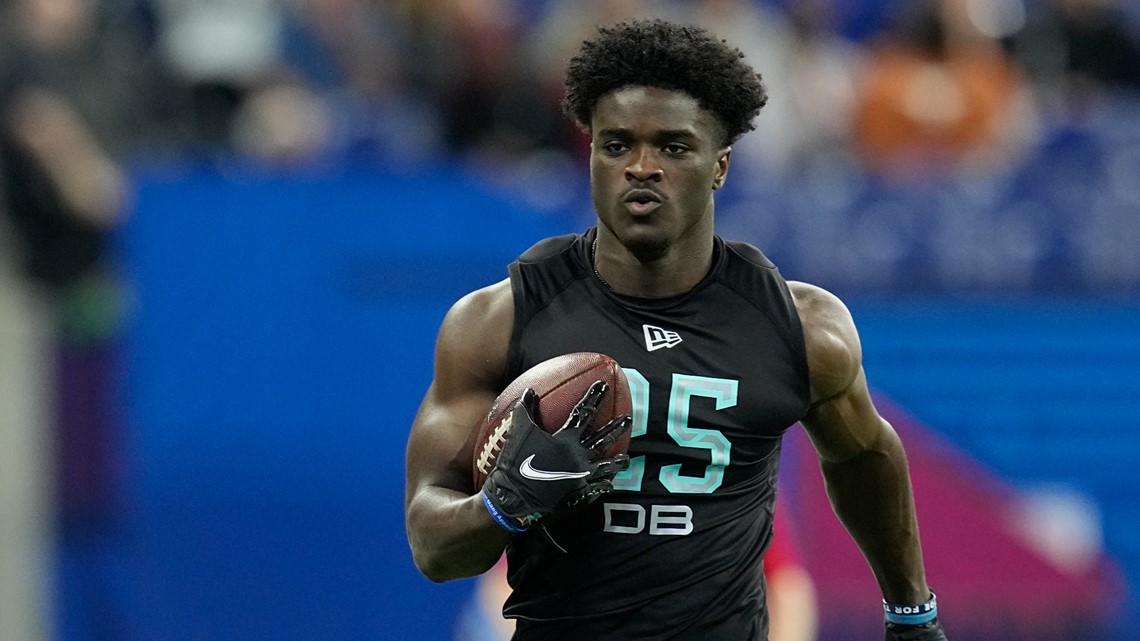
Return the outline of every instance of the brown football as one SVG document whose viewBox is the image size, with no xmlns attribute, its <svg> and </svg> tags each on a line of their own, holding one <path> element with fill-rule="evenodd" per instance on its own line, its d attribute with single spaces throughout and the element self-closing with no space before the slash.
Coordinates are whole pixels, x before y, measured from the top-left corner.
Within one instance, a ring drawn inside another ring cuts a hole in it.
<svg viewBox="0 0 1140 641">
<path fill-rule="evenodd" d="M 631 395 L 627 379 L 621 367 L 608 355 L 590 352 L 575 352 L 546 360 L 525 371 L 502 391 L 479 426 L 473 454 L 473 477 L 476 490 L 481 489 L 505 441 L 510 413 L 526 388 L 532 388 L 539 397 L 537 415 L 532 417 L 537 425 L 552 433 L 562 427 L 574 406 L 579 402 L 595 381 L 601 380 L 609 384 L 590 428 L 596 431 L 618 415 L 630 415 L 632 411 Z M 628 433 L 604 452 L 607 457 L 627 452 L 630 438 Z"/>
</svg>

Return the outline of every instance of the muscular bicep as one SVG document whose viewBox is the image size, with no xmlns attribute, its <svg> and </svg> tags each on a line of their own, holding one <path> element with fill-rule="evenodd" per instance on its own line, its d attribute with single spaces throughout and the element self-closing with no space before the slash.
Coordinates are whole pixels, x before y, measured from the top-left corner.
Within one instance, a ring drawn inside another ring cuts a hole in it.
<svg viewBox="0 0 1140 641">
<path fill-rule="evenodd" d="M 874 447 L 889 426 L 878 414 L 871 399 L 862 365 L 862 353 L 858 335 L 851 314 L 839 299 L 822 289 L 801 283 L 790 283 L 804 330 L 812 397 L 812 405 L 802 422 L 821 459 L 827 461 L 843 461 Z"/>
<path fill-rule="evenodd" d="M 504 282 L 463 298 L 450 310 L 441 327 L 436 347 L 433 380 L 414 419 L 407 446 L 407 489 L 409 502 L 416 493 L 427 486 L 440 487 L 467 494 L 473 494 L 471 459 L 477 428 L 503 385 L 513 312 L 509 297 L 509 285 Z"/>
<path fill-rule="evenodd" d="M 471 465 L 476 428 L 496 396 L 492 391 L 472 391 L 457 395 L 441 392 L 438 383 L 433 383 L 424 398 L 412 428 L 407 447 L 408 490 L 413 493 L 423 485 L 439 486 L 469 494 L 473 493 Z"/>
<path fill-rule="evenodd" d="M 838 394 L 814 405 L 801 421 L 821 460 L 835 462 L 848 460 L 867 450 L 874 449 L 886 430 L 891 429 L 874 407 L 861 366 L 848 388 Z"/>
</svg>

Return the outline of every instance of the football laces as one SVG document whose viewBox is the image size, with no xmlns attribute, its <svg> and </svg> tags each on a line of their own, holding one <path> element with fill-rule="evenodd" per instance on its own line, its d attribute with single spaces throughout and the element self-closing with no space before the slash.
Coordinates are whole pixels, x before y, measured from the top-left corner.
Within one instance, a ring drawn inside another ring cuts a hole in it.
<svg viewBox="0 0 1140 641">
<path fill-rule="evenodd" d="M 512 416 L 514 410 L 512 409 L 500 423 L 489 435 L 481 451 L 477 461 L 477 469 L 484 475 L 488 475 L 504 445 L 507 437 Z"/>
</svg>

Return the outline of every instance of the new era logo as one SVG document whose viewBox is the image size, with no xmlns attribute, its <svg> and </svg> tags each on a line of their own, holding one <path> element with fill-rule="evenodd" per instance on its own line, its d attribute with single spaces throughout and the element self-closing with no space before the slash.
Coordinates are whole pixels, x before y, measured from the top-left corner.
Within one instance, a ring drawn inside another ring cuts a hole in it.
<svg viewBox="0 0 1140 641">
<path fill-rule="evenodd" d="M 670 348 L 683 341 L 677 332 L 666 330 L 660 327 L 645 324 L 643 327 L 645 342 L 648 351 L 654 351 L 661 348 Z"/>
</svg>

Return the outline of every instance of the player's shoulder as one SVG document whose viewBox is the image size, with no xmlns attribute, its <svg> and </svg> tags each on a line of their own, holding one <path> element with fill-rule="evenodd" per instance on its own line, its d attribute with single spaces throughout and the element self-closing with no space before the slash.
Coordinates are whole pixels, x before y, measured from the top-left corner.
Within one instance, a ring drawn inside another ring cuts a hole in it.
<svg viewBox="0 0 1140 641">
<path fill-rule="evenodd" d="M 559 296 L 569 288 L 573 282 L 583 279 L 591 272 L 587 258 L 589 250 L 589 236 L 585 234 L 568 234 L 549 237 L 539 241 L 524 252 L 508 268 L 511 281 L 516 290 L 516 304 L 522 317 L 529 317 L 530 313 L 545 306 L 552 297 Z"/>
<path fill-rule="evenodd" d="M 544 238 L 533 245 L 521 254 L 518 259 L 518 263 L 527 264 L 540 263 L 560 256 L 571 250 L 583 236 L 579 234 L 566 234 Z"/>
<path fill-rule="evenodd" d="M 855 324 L 849 309 L 840 298 L 822 287 L 799 281 L 788 281 L 788 286 L 803 328 L 805 346 L 813 389 L 828 396 L 825 390 L 845 387 L 856 374 L 861 366 L 861 348 Z"/>
<path fill-rule="evenodd" d="M 504 279 L 495 283 L 473 291 L 463 296 L 452 305 L 444 320 L 444 327 L 454 326 L 469 331 L 507 321 L 508 323 L 513 313 L 513 297 L 509 279 Z"/>
<path fill-rule="evenodd" d="M 741 241 L 727 240 L 723 240 L 723 246 L 730 256 L 734 256 L 754 266 L 770 270 L 775 270 L 776 266 L 760 249 L 749 243 Z"/>
<path fill-rule="evenodd" d="M 436 348 L 437 371 L 459 373 L 490 388 L 500 383 L 505 371 L 509 350 L 509 343 L 514 317 L 514 305 L 509 280 L 504 280 L 468 293 L 453 304 L 447 313 L 440 327 Z"/>
<path fill-rule="evenodd" d="M 831 292 L 819 286 L 801 281 L 789 280 L 787 282 L 790 293 L 801 315 L 806 314 L 810 317 L 806 320 L 818 319 L 823 320 L 832 318 L 836 315 L 849 315 L 849 311 L 841 299 Z"/>
<path fill-rule="evenodd" d="M 831 334 L 846 341 L 857 338 L 853 319 L 847 306 L 839 297 L 824 288 L 800 281 L 787 281 L 789 291 L 804 329 L 806 338 L 812 338 L 811 334 Z"/>
</svg>

